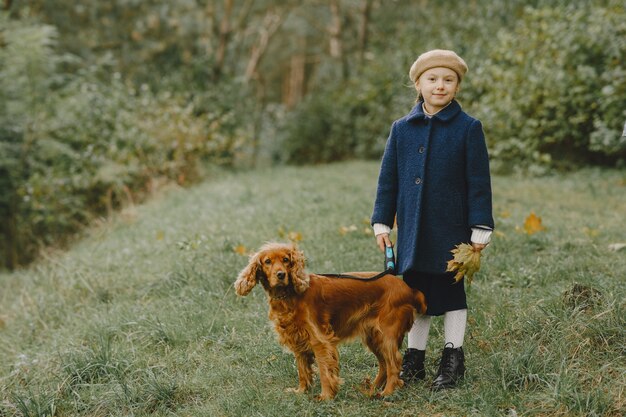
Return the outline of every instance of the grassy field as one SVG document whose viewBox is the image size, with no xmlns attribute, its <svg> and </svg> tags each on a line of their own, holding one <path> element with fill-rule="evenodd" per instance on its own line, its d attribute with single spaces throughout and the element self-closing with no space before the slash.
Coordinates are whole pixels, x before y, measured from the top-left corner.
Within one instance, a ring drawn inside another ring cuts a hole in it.
<svg viewBox="0 0 626 417">
<path fill-rule="evenodd" d="M 493 178 L 497 232 L 491 246 L 484 252 L 483 267 L 468 290 L 469 322 L 465 345 L 467 377 L 458 389 L 434 394 L 428 388 L 443 342 L 441 320 L 434 320 L 427 355 L 428 382 L 406 388 L 386 400 L 369 400 L 358 390 L 362 381 L 376 373 L 376 358 L 358 343 L 343 345 L 340 351 L 341 374 L 345 381 L 336 400 L 319 404 L 312 396 L 320 391 L 318 379 L 310 396 L 284 392 L 297 382 L 293 357 L 279 347 L 267 317 L 267 301 L 260 287 L 244 298 L 235 297 L 232 284 L 247 261 L 246 255 L 267 240 L 297 239 L 308 257 L 309 271 L 381 270 L 383 261 L 368 226 L 378 168 L 377 163 L 355 162 L 318 167 L 278 168 L 240 174 L 226 174 L 188 190 L 171 190 L 143 206 L 125 210 L 114 220 L 95 227 L 67 253 L 55 254 L 27 270 L 0 275 L 0 416 L 141 416 L 622 416 L 626 411 L 626 249 L 610 250 L 610 244 L 626 243 L 626 173 L 592 170 L 546 178 Z M 541 217 L 545 230 L 529 235 L 523 231 L 524 220 L 532 212 Z"/>
</svg>

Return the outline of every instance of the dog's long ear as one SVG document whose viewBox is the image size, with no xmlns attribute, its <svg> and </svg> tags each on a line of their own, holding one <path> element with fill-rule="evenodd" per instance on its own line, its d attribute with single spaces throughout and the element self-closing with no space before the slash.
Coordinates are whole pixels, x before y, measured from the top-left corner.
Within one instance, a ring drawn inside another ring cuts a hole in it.
<svg viewBox="0 0 626 417">
<path fill-rule="evenodd" d="M 236 292 L 239 296 L 245 296 L 253 289 L 256 284 L 258 280 L 258 274 L 261 273 L 260 256 L 260 251 L 250 257 L 248 265 L 241 271 L 234 285 Z"/>
<path fill-rule="evenodd" d="M 309 288 L 310 280 L 309 275 L 305 271 L 305 262 L 306 260 L 303 252 L 297 249 L 295 245 L 291 249 L 291 257 L 292 265 L 291 272 L 293 283 L 294 288 L 297 294 L 301 294 Z"/>
</svg>

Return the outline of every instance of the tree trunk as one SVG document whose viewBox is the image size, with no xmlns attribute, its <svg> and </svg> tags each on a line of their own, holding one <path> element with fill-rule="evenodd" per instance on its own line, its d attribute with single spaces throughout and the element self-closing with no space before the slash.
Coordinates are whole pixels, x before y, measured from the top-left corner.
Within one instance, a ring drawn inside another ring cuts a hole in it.
<svg viewBox="0 0 626 417">
<path fill-rule="evenodd" d="M 290 109 L 300 102 L 304 94 L 305 74 L 306 54 L 305 56 L 306 44 L 306 38 L 301 38 L 299 52 L 291 56 L 289 76 L 285 94 L 285 103 L 288 109 Z"/>
<path fill-rule="evenodd" d="M 227 46 L 230 39 L 231 33 L 230 19 L 232 12 L 233 0 L 224 0 L 224 12 L 220 24 L 218 42 L 218 46 L 216 52 L 214 68 L 214 75 L 216 80 L 219 79 L 223 71 L 224 64 Z"/>
<path fill-rule="evenodd" d="M 264 111 L 266 104 L 266 87 L 263 81 L 256 83 L 256 102 L 255 106 L 253 127 L 251 164 L 253 168 L 257 168 L 260 152 L 260 137 L 262 133 Z"/>
<path fill-rule="evenodd" d="M 330 56 L 340 63 L 343 79 L 347 79 L 349 76 L 348 66 L 343 52 L 342 37 L 342 23 L 340 7 L 340 0 L 330 0 L 331 23 L 328 27 L 328 31 L 330 36 Z"/>
<path fill-rule="evenodd" d="M 372 6 L 372 0 L 363 0 L 361 7 L 361 19 L 359 27 L 358 36 L 358 51 L 359 61 L 361 64 L 364 60 L 365 52 L 367 48 L 368 36 L 368 30 L 369 22 Z"/>
</svg>

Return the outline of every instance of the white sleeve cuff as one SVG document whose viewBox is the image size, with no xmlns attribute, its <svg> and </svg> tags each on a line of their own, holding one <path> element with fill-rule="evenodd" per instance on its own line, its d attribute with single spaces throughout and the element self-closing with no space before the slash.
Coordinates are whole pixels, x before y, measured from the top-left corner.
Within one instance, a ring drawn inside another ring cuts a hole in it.
<svg viewBox="0 0 626 417">
<path fill-rule="evenodd" d="M 472 227 L 471 242 L 481 244 L 488 244 L 490 241 L 493 230 L 490 230 L 477 227 Z"/>
<path fill-rule="evenodd" d="M 375 236 L 385 233 L 389 234 L 391 232 L 391 228 L 388 226 L 384 224 L 380 223 L 375 223 L 374 225 L 373 223 L 373 228 Z"/>
</svg>

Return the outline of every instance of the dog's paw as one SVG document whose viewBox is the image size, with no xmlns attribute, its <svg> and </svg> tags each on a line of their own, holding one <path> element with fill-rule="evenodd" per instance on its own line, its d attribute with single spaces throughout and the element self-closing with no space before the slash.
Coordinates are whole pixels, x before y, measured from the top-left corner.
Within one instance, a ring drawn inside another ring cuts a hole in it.
<svg viewBox="0 0 626 417">
<path fill-rule="evenodd" d="M 366 396 L 372 396 L 373 391 L 372 386 L 371 380 L 369 378 L 365 378 L 365 379 L 362 383 L 357 386 L 358 391 L 362 394 Z"/>
<path fill-rule="evenodd" d="M 306 392 L 306 388 L 300 387 L 296 388 L 287 388 L 283 391 L 290 393 L 302 394 Z"/>
<path fill-rule="evenodd" d="M 315 396 L 315 400 L 320 401 L 326 401 L 331 400 L 334 398 L 331 395 L 322 393 L 322 394 Z"/>
</svg>

